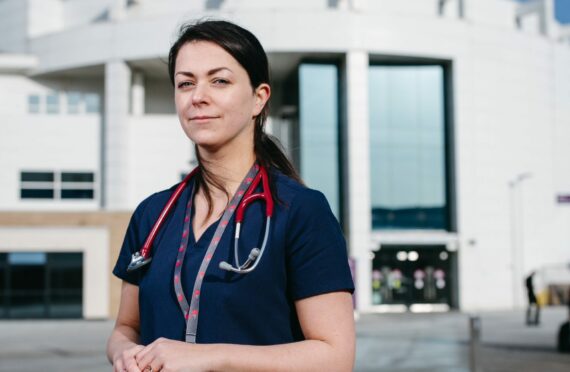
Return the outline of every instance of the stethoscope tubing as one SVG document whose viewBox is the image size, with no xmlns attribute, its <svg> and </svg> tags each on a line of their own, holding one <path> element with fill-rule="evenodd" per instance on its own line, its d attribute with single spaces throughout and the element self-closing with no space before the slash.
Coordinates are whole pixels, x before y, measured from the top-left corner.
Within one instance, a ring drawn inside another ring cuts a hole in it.
<svg viewBox="0 0 570 372">
<path fill-rule="evenodd" d="M 258 172 L 249 186 L 236 212 L 236 230 L 234 238 L 234 256 L 236 267 L 235 267 L 224 261 L 220 262 L 219 267 L 224 270 L 245 274 L 254 270 L 258 265 L 267 245 L 273 210 L 273 199 L 270 191 L 267 173 L 264 167 L 260 166 Z M 240 232 L 245 210 L 250 203 L 258 200 L 264 200 L 266 205 L 266 221 L 263 241 L 261 248 L 254 248 L 250 253 L 245 263 L 241 265 L 238 258 Z M 188 184 L 193 176 L 199 171 L 199 166 L 192 170 L 176 188 L 164 207 L 147 237 L 141 249 L 133 254 L 131 261 L 127 268 L 127 273 L 136 270 L 150 263 L 152 259 L 150 252 L 156 236 L 184 189 Z M 252 194 L 261 181 L 262 182 L 263 192 L 256 194 Z M 252 267 L 247 266 L 253 262 Z"/>
</svg>

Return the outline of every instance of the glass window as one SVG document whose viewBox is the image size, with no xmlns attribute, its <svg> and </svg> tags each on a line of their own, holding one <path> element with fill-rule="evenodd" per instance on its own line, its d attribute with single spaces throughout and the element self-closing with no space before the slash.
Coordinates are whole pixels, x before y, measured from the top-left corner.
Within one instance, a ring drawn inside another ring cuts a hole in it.
<svg viewBox="0 0 570 372">
<path fill-rule="evenodd" d="M 95 193 L 94 172 L 62 172 L 61 174 L 52 172 L 21 172 L 20 177 L 20 198 L 25 199 L 94 199 Z M 56 176 L 58 181 L 62 178 L 60 182 L 55 182 Z"/>
<path fill-rule="evenodd" d="M 28 112 L 31 113 L 39 113 L 40 111 L 40 96 L 38 95 L 32 95 L 28 96 Z"/>
<path fill-rule="evenodd" d="M 62 189 L 61 192 L 61 199 L 93 199 L 94 197 L 94 190 L 92 189 Z"/>
<path fill-rule="evenodd" d="M 94 173 L 90 172 L 62 172 L 61 177 L 61 199 L 94 199 Z"/>
<path fill-rule="evenodd" d="M 81 98 L 81 94 L 78 92 L 68 92 L 67 95 L 67 112 L 70 114 L 78 114 L 80 111 Z"/>
<path fill-rule="evenodd" d="M 21 199 L 53 199 L 54 197 L 54 190 L 52 189 L 21 189 L 20 196 Z"/>
<path fill-rule="evenodd" d="M 309 187 L 320 190 L 325 194 L 333 212 L 338 219 L 340 217 L 339 137 L 338 67 L 333 64 L 302 64 L 299 68 L 299 106 L 300 110 L 299 117 L 300 169 L 302 177 Z"/>
<path fill-rule="evenodd" d="M 55 114 L 59 113 L 60 110 L 59 105 L 59 95 L 56 93 L 51 93 L 46 96 L 46 112 L 50 114 Z"/>
<path fill-rule="evenodd" d="M 85 111 L 88 113 L 99 113 L 100 111 L 100 100 L 99 95 L 92 93 L 88 93 L 90 94 L 85 94 L 84 98 L 85 100 Z"/>
<path fill-rule="evenodd" d="M 52 172 L 21 172 L 20 176 L 20 180 L 23 182 L 53 182 L 54 180 L 54 173 Z"/>
<path fill-rule="evenodd" d="M 62 182 L 93 182 L 94 180 L 94 174 L 89 172 L 62 172 Z"/>
<path fill-rule="evenodd" d="M 54 191 L 55 186 L 54 179 L 54 172 L 20 172 L 20 199 L 53 199 L 55 194 Z"/>
<path fill-rule="evenodd" d="M 370 123 L 370 148 L 372 220 L 373 228 L 411 228 L 448 229 L 446 190 L 446 169 L 443 66 L 434 66 L 371 66 L 369 71 Z"/>
</svg>

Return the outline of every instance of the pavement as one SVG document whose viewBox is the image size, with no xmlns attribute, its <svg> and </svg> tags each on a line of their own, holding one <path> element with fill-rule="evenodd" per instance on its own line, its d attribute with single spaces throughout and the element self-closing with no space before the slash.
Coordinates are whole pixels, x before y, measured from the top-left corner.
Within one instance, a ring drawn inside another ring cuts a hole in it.
<svg viewBox="0 0 570 372">
<path fill-rule="evenodd" d="M 357 319 L 357 350 L 355 371 L 396 371 L 400 372 L 441 371 L 470 372 L 469 314 L 457 312 L 440 313 L 364 314 Z M 80 371 L 91 372 L 112 370 L 105 357 L 105 342 L 113 326 L 113 321 L 59 320 L 38 320 L 16 321 L 2 320 L 0 324 L 0 371 L 20 372 L 29 371 Z M 561 354 L 556 351 L 556 339 L 559 325 L 568 318 L 568 310 L 564 306 L 543 309 L 540 327 L 524 326 L 524 311 L 485 312 L 478 314 L 481 320 L 481 342 L 476 365 L 480 371 L 505 371 L 570 372 L 570 354 Z"/>
</svg>

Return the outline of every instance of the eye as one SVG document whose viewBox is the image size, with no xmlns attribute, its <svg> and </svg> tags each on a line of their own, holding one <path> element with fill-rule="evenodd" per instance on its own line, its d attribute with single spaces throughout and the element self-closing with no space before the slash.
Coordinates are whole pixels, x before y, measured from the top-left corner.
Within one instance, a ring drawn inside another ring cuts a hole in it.
<svg viewBox="0 0 570 372">
<path fill-rule="evenodd" d="M 178 88 L 181 89 L 189 87 L 193 85 L 193 83 L 189 81 L 181 81 L 183 82 L 179 82 L 177 85 Z"/>
<path fill-rule="evenodd" d="M 213 80 L 213 83 L 216 85 L 228 85 L 230 82 L 228 80 L 221 78 L 217 78 Z"/>
</svg>

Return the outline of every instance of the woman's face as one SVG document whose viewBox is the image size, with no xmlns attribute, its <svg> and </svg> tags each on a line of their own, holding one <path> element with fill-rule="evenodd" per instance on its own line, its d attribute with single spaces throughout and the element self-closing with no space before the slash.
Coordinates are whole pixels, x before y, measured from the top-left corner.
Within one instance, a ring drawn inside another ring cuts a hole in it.
<svg viewBox="0 0 570 372">
<path fill-rule="evenodd" d="M 247 72 L 233 57 L 218 45 L 210 42 L 197 41 L 187 43 L 181 47 L 176 58 L 175 75 L 175 105 L 180 122 L 185 133 L 192 141 L 200 147 L 213 151 L 230 146 L 236 146 L 242 150 L 253 151 L 253 135 L 255 118 L 262 110 L 270 94 L 270 87 L 266 84 L 262 84 L 254 90 L 251 85 Z"/>
</svg>

